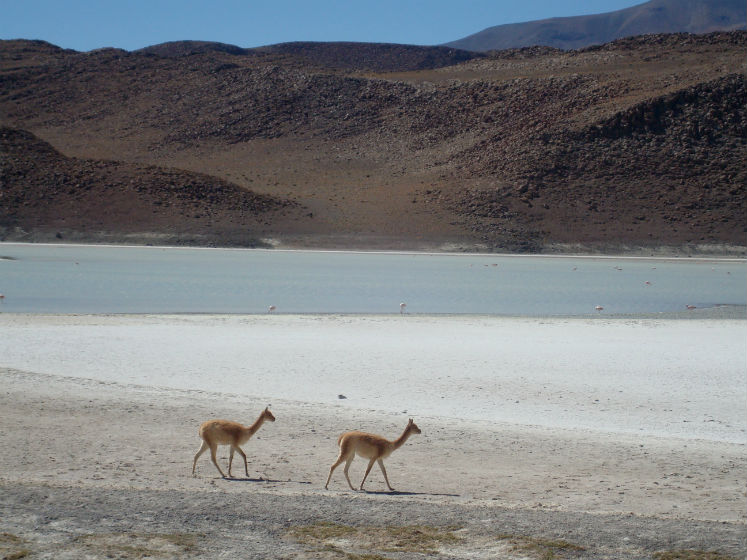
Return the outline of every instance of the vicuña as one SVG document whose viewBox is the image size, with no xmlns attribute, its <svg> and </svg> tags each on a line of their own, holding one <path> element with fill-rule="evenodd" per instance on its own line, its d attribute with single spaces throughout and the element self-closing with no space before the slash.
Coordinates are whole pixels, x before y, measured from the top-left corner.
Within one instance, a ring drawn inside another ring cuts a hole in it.
<svg viewBox="0 0 747 560">
<path fill-rule="evenodd" d="M 378 435 L 357 431 L 352 431 L 344 433 L 338 438 L 339 456 L 330 469 L 325 489 L 327 488 L 335 468 L 345 461 L 344 474 L 351 489 L 356 490 L 351 483 L 348 472 L 351 464 L 356 454 L 370 460 L 360 486 L 361 491 L 374 462 L 377 462 L 384 476 L 389 491 L 394 491 L 389 482 L 383 462 L 392 452 L 402 446 L 412 434 L 420 434 L 421 431 L 411 418 L 403 433 L 395 441 L 390 441 L 383 437 Z"/>
<path fill-rule="evenodd" d="M 195 475 L 195 469 L 198 458 L 209 448 L 211 453 L 211 459 L 223 478 L 227 478 L 216 461 L 216 451 L 218 445 L 229 445 L 230 449 L 228 473 L 228 478 L 232 477 L 231 471 L 234 452 L 237 451 L 244 459 L 246 476 L 249 478 L 247 458 L 240 446 L 247 442 L 259 429 L 265 421 L 276 421 L 268 406 L 252 425 L 247 427 L 237 422 L 219 419 L 206 421 L 200 425 L 199 434 L 203 441 L 201 447 L 194 457 L 192 474 Z"/>
</svg>

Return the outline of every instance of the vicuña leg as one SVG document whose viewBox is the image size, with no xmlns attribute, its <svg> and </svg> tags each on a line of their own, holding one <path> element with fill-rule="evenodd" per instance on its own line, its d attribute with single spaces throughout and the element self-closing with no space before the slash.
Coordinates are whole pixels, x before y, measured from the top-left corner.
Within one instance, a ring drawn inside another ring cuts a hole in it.
<svg viewBox="0 0 747 560">
<path fill-rule="evenodd" d="M 218 464 L 216 457 L 217 447 L 217 445 L 210 445 L 211 459 L 213 463 L 216 467 L 223 478 L 227 478 L 226 476 Z"/>
<path fill-rule="evenodd" d="M 353 452 L 348 458 L 346 462 L 346 464 L 344 468 L 344 473 L 350 488 L 355 491 L 356 490 L 354 486 L 352 484 L 349 477 L 349 473 L 348 472 L 351 464 L 355 456 Z"/>
<path fill-rule="evenodd" d="M 232 445 L 231 454 L 231 458 L 233 457 L 233 453 L 234 449 L 241 455 L 244 461 L 245 465 L 245 473 L 247 478 L 249 478 L 247 459 L 246 455 L 245 454 L 241 448 L 237 446 L 233 447 Z M 231 475 L 230 468 L 230 461 L 229 464 L 229 476 Z"/>
<path fill-rule="evenodd" d="M 351 464 L 354 457 L 354 453 L 346 453 L 341 449 L 340 453 L 337 459 L 330 469 L 327 481 L 325 485 L 325 489 L 328 489 L 328 485 L 331 479 L 332 475 L 334 471 L 338 466 L 344 462 L 346 462 L 344 469 L 344 473 L 348 483 L 351 489 L 356 490 L 353 486 L 350 480 L 348 473 Z"/>
<path fill-rule="evenodd" d="M 233 478 L 232 475 L 232 464 L 234 453 L 234 447 L 230 445 L 229 455 L 229 459 L 228 474 L 229 478 Z"/>
<path fill-rule="evenodd" d="M 360 490 L 363 490 L 363 486 L 371 470 L 374 463 L 377 462 L 384 476 L 385 481 L 389 490 L 393 492 L 395 491 L 390 484 L 388 478 L 386 470 L 384 466 L 383 460 L 380 458 L 376 459 L 375 457 L 370 460 L 366 470 L 365 474 L 361 483 Z"/>
<path fill-rule="evenodd" d="M 376 457 L 372 457 L 374 458 L 371 458 L 368 464 L 362 481 L 360 486 L 360 490 L 363 490 L 363 486 L 367 477 L 368 476 L 373 465 L 376 461 Z"/>
<path fill-rule="evenodd" d="M 194 458 L 193 464 L 193 468 L 192 473 L 194 477 L 195 475 L 196 463 L 198 459 L 209 447 L 207 443 L 203 440 L 201 447 L 196 454 Z"/>
<path fill-rule="evenodd" d="M 394 492 L 395 491 L 391 486 L 388 479 L 387 473 L 385 469 L 384 464 L 382 459 L 378 459 L 377 461 L 380 468 L 384 476 L 387 485 L 390 491 Z"/>
<path fill-rule="evenodd" d="M 337 459 L 330 468 L 330 469 L 327 481 L 325 485 L 325 489 L 328 489 L 328 485 L 331 479 L 333 473 L 336 468 L 345 460 L 341 453 Z"/>
</svg>

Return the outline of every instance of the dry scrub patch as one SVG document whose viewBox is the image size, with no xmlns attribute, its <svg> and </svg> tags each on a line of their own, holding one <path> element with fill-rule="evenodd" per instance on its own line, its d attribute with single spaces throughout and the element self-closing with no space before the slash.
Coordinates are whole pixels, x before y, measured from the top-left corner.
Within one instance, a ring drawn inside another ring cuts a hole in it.
<svg viewBox="0 0 747 560">
<path fill-rule="evenodd" d="M 552 560 L 558 558 L 572 558 L 575 553 L 579 553 L 585 550 L 583 547 L 565 541 L 513 535 L 501 535 L 498 538 L 510 545 L 511 551 L 522 553 L 543 560 Z"/>
<path fill-rule="evenodd" d="M 75 539 L 75 544 L 81 547 L 85 552 L 117 559 L 164 558 L 179 558 L 188 553 L 196 552 L 197 535 L 187 534 L 153 534 L 131 533 L 112 533 L 108 534 L 95 534 L 83 535 Z"/>
<path fill-rule="evenodd" d="M 2 560 L 17 560 L 29 556 L 31 552 L 27 547 L 28 542 L 24 539 L 12 534 L 3 532 L 4 533 L 0 533 L 0 553 Z"/>
<path fill-rule="evenodd" d="M 290 537 L 300 543 L 307 544 L 332 553 L 337 557 L 359 560 L 371 560 L 388 558 L 378 553 L 397 552 L 411 552 L 427 554 L 437 554 L 441 547 L 457 544 L 461 538 L 454 534 L 455 527 L 408 526 L 396 527 L 353 527 L 329 523 L 320 523 L 315 525 L 292 528 L 287 532 Z"/>
<path fill-rule="evenodd" d="M 677 551 L 670 551 L 658 552 L 653 555 L 654 560 L 740 560 L 733 556 L 710 551 L 692 550 L 679 550 Z"/>
</svg>

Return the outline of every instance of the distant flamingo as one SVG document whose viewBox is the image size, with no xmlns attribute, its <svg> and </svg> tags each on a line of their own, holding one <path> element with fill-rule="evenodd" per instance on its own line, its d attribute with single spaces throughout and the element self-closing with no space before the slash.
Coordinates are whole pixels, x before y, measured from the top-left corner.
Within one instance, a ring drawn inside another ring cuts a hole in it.
<svg viewBox="0 0 747 560">
<path fill-rule="evenodd" d="M 597 305 L 595 308 L 595 309 L 597 312 L 601 312 L 604 308 L 600 305 Z"/>
<path fill-rule="evenodd" d="M 268 308 L 268 313 L 271 313 L 275 311 L 276 310 L 276 306 L 274 305 L 270 305 Z"/>
<path fill-rule="evenodd" d="M 694 305 L 688 305 L 685 307 L 689 310 L 697 309 L 696 308 L 696 306 Z"/>
<path fill-rule="evenodd" d="M 406 303 L 402 302 L 401 304 L 400 302 L 400 313 L 403 314 L 405 313 Z"/>
</svg>

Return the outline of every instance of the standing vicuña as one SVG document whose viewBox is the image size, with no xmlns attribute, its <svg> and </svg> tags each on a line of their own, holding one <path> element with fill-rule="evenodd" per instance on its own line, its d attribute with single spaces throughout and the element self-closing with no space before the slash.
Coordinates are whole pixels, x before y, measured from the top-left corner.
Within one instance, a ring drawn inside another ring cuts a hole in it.
<svg viewBox="0 0 747 560">
<path fill-rule="evenodd" d="M 192 474 L 195 475 L 196 462 L 203 452 L 209 448 L 211 453 L 211 458 L 222 477 L 227 478 L 216 461 L 217 445 L 230 445 L 228 476 L 230 477 L 234 450 L 238 452 L 244 459 L 246 476 L 249 477 L 246 455 L 239 446 L 247 442 L 259 429 L 265 420 L 274 422 L 275 418 L 267 407 L 253 424 L 248 427 L 236 422 L 225 420 L 210 420 L 200 424 L 199 434 L 203 441 L 201 447 L 194 457 Z"/>
<path fill-rule="evenodd" d="M 370 460 L 359 489 L 363 491 L 363 486 L 374 462 L 378 462 L 389 490 L 394 491 L 389 482 L 383 462 L 392 452 L 402 446 L 411 434 L 420 434 L 421 431 L 411 418 L 402 435 L 394 441 L 390 441 L 378 435 L 356 431 L 347 432 L 341 435 L 338 440 L 339 450 L 339 455 L 335 463 L 331 466 L 325 489 L 327 488 L 335 468 L 345 461 L 344 474 L 351 489 L 356 490 L 351 483 L 348 473 L 349 468 L 356 454 Z"/>
</svg>

